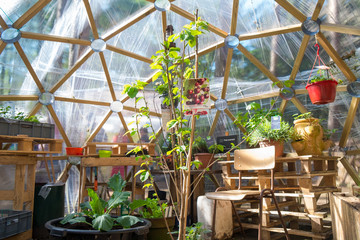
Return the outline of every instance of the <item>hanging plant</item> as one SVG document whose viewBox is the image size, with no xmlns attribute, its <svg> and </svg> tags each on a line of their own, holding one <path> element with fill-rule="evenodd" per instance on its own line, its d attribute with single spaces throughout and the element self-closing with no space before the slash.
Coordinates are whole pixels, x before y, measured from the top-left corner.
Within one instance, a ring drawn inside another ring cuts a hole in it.
<svg viewBox="0 0 360 240">
<path fill-rule="evenodd" d="M 317 44 L 314 46 L 317 47 L 317 55 L 315 59 L 313 67 L 310 74 L 306 88 L 309 94 L 310 99 L 312 103 L 317 105 L 326 104 L 334 102 L 336 95 L 336 87 L 339 83 L 335 80 L 330 71 L 330 77 L 329 74 L 329 70 L 330 68 L 326 66 L 322 60 L 319 55 L 320 46 Z M 319 65 L 318 70 L 319 76 L 315 76 L 311 78 L 312 72 L 317 61 Z M 341 83 L 341 79 L 339 82 Z"/>
</svg>

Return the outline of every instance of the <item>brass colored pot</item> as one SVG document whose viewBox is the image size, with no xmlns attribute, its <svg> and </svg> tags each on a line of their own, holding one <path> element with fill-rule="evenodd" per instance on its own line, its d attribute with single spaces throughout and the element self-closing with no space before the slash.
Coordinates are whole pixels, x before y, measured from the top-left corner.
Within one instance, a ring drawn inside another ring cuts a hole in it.
<svg viewBox="0 0 360 240">
<path fill-rule="evenodd" d="M 297 133 L 302 139 L 302 140 L 291 142 L 292 146 L 296 151 L 298 155 L 322 155 L 322 151 L 327 150 L 330 146 L 332 142 L 330 140 L 324 141 L 323 138 L 323 131 L 322 127 L 319 123 L 319 119 L 313 118 L 307 119 L 299 119 L 294 121 L 294 129 Z"/>
</svg>

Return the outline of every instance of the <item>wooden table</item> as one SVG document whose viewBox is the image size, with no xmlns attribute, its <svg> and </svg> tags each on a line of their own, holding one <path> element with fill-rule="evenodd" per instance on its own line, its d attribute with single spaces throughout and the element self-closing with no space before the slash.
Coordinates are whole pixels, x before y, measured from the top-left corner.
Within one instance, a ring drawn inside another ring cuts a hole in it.
<svg viewBox="0 0 360 240">
<path fill-rule="evenodd" d="M 36 157 L 40 154 L 43 156 L 50 154 L 61 153 L 61 149 L 63 140 L 57 139 L 37 138 L 24 136 L 14 136 L 0 135 L 0 165 L 15 165 L 16 167 L 14 179 L 15 184 L 13 190 L 0 190 L 0 200 L 6 200 L 13 201 L 13 210 L 28 210 L 33 211 L 34 204 L 35 176 L 36 164 L 38 160 L 43 158 Z M 12 240 L 19 239 L 32 239 L 32 229 L 27 231 L 8 238 Z M 34 150 L 34 145 L 43 144 L 48 145 L 48 150 L 44 151 L 40 148 L 39 152 Z M 17 143 L 17 150 L 8 150 L 12 143 Z"/>
<path fill-rule="evenodd" d="M 331 234 L 331 228 L 329 232 L 324 229 L 323 219 L 327 216 L 327 212 L 323 212 L 317 202 L 321 194 L 339 191 L 336 186 L 337 166 L 338 157 L 324 156 L 309 156 L 283 157 L 276 158 L 275 171 L 275 188 L 277 191 L 276 195 L 280 199 L 279 203 L 280 207 L 287 207 L 288 209 L 282 213 L 286 221 L 290 223 L 290 227 L 289 234 L 299 235 L 316 239 L 324 239 Z M 259 171 L 257 172 L 242 172 L 242 179 L 246 179 L 250 182 L 244 188 L 261 190 L 266 188 L 270 188 L 270 176 L 269 172 Z M 264 209 L 263 224 L 268 232 L 264 235 L 264 239 L 270 239 L 270 232 L 283 232 L 283 228 L 277 228 L 274 224 L 270 222 L 270 214 L 276 214 L 274 207 L 271 203 L 269 198 L 264 201 Z M 236 179 L 238 179 L 238 173 L 231 173 L 231 166 L 234 161 L 221 161 L 224 181 L 226 186 L 232 189 L 236 189 Z M 313 227 L 311 232 L 298 229 L 298 221 L 300 217 L 308 219 Z M 257 204 L 251 203 L 251 208 L 243 208 L 241 202 L 238 210 L 243 211 L 245 215 L 249 216 L 249 213 L 258 213 Z M 258 225 L 254 223 L 244 223 L 242 227 L 251 228 L 258 228 Z M 304 202 L 303 206 L 298 199 L 302 198 Z"/>
</svg>

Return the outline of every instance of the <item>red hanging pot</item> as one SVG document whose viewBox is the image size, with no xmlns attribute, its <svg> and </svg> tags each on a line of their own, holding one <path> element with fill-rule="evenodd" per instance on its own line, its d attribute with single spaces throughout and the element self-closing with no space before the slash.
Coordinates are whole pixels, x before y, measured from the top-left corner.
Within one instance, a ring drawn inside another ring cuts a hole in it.
<svg viewBox="0 0 360 240">
<path fill-rule="evenodd" d="M 337 81 L 333 80 L 324 80 L 326 81 L 321 81 L 313 83 L 307 85 L 306 88 L 309 94 L 310 99 L 313 104 L 319 104 L 317 105 L 324 104 L 334 102 L 336 95 L 336 87 L 338 83 Z"/>
</svg>

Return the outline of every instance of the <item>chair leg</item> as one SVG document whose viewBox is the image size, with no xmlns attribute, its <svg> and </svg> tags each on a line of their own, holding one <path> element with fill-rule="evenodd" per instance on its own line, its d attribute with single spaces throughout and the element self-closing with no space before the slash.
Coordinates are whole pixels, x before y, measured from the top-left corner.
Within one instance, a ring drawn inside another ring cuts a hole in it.
<svg viewBox="0 0 360 240">
<path fill-rule="evenodd" d="M 261 240 L 262 238 L 262 215 L 263 203 L 263 199 L 264 193 L 266 189 L 263 189 L 265 190 L 261 191 L 259 203 L 259 218 L 258 235 L 258 240 Z"/>
<path fill-rule="evenodd" d="M 274 201 L 276 208 L 278 212 L 279 217 L 282 225 L 284 229 L 285 235 L 287 240 L 291 240 L 290 239 L 285 223 L 282 217 L 280 209 L 277 202 L 276 198 L 274 194 L 274 191 L 270 190 L 271 196 Z"/>
<path fill-rule="evenodd" d="M 237 213 L 236 210 L 235 206 L 233 201 L 231 201 L 232 206 L 233 210 L 234 213 L 239 224 L 241 231 L 241 232 L 243 236 L 243 238 L 246 238 L 246 236 L 242 225 L 241 222 L 240 218 Z"/>
<path fill-rule="evenodd" d="M 212 231 L 211 240 L 214 240 L 215 234 L 215 226 L 216 214 L 217 204 L 217 200 L 213 200 L 215 201 L 214 204 L 213 214 L 212 223 Z"/>
</svg>

